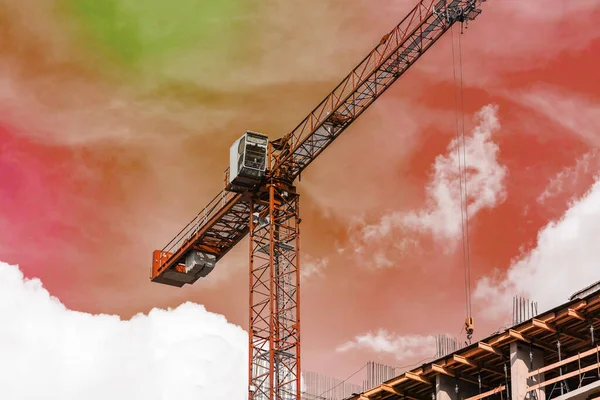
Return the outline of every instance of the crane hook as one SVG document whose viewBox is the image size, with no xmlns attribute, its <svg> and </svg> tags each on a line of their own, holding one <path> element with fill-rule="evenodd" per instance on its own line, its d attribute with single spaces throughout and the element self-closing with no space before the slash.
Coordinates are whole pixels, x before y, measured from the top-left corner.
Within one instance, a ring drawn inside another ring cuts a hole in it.
<svg viewBox="0 0 600 400">
<path fill-rule="evenodd" d="M 468 343 L 470 346 L 471 342 L 472 336 L 474 332 L 474 319 L 471 317 L 467 317 L 465 321 L 465 332 L 466 330 Z"/>
</svg>

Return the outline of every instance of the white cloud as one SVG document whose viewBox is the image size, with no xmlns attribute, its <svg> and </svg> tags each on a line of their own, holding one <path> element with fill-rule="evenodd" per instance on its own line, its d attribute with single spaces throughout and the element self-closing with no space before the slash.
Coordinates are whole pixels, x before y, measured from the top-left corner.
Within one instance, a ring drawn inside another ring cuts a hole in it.
<svg viewBox="0 0 600 400">
<path fill-rule="evenodd" d="M 398 361 L 431 356 L 435 354 L 436 336 L 408 335 L 395 335 L 383 329 L 379 329 L 376 333 L 370 332 L 357 336 L 352 340 L 345 343 L 337 347 L 335 351 L 344 352 L 351 350 L 364 350 L 393 355 Z"/>
<path fill-rule="evenodd" d="M 538 233 L 537 244 L 535 248 L 513 261 L 506 273 L 501 275 L 497 272 L 492 276 L 485 277 L 478 282 L 473 295 L 478 304 L 486 309 L 485 316 L 491 319 L 505 318 L 509 316 L 511 299 L 516 294 L 522 294 L 539 303 L 539 311 L 546 310 L 567 301 L 569 296 L 576 291 L 591 284 L 600 279 L 600 179 L 591 188 L 579 201 L 572 203 L 570 208 L 559 221 L 551 222 Z"/>
<path fill-rule="evenodd" d="M 418 241 L 415 237 L 415 233 L 431 235 L 440 242 L 453 245 L 462 237 L 461 212 L 461 195 L 459 183 L 457 141 L 455 137 L 448 146 L 446 154 L 438 156 L 433 164 L 431 177 L 426 189 L 425 208 L 409 212 L 398 210 L 382 216 L 377 224 L 367 225 L 358 221 L 359 227 L 353 226 L 350 231 L 359 233 L 351 235 L 351 241 L 355 248 L 355 253 L 365 254 L 364 248 L 373 243 L 379 243 L 386 237 L 392 239 L 391 248 L 402 255 L 418 251 Z M 476 125 L 471 134 L 465 136 L 465 148 L 467 163 L 468 216 L 472 220 L 481 210 L 494 208 L 506 199 L 505 180 L 507 168 L 499 163 L 498 157 L 499 147 L 493 142 L 492 137 L 500 128 L 497 105 L 486 105 L 476 115 Z M 379 267 L 393 266 L 389 258 L 379 250 L 368 252 L 376 255 L 370 264 Z M 462 139 L 460 145 L 462 160 Z"/>
<path fill-rule="evenodd" d="M 562 127 L 578 137 L 587 144 L 596 148 L 600 147 L 600 103 L 581 94 L 566 91 L 562 89 L 551 86 L 539 86 L 529 91 L 520 93 L 508 93 L 505 95 L 518 103 L 544 116 L 557 125 Z"/>
<path fill-rule="evenodd" d="M 537 198 L 537 203 L 544 204 L 549 200 L 560 196 L 566 192 L 573 192 L 582 178 L 591 175 L 592 171 L 596 172 L 600 171 L 600 159 L 596 150 L 592 150 L 577 159 L 574 165 L 566 167 L 549 180 L 548 184 L 542 193 Z"/>
<path fill-rule="evenodd" d="M 323 277 L 324 270 L 327 268 L 329 262 L 328 258 L 315 258 L 309 255 L 304 255 L 301 261 L 301 268 L 300 275 L 303 280 L 308 278 L 312 276 L 316 276 Z"/>
<path fill-rule="evenodd" d="M 492 208 L 505 200 L 506 194 L 504 183 L 504 179 L 507 173 L 507 168 L 498 162 L 499 147 L 492 141 L 492 135 L 500 129 L 497 106 L 489 105 L 482 108 L 476 115 L 477 125 L 474 129 L 471 136 L 466 138 L 465 146 L 467 171 L 468 215 L 470 219 L 483 209 Z M 408 213 L 403 219 L 404 225 L 417 230 L 431 232 L 435 237 L 450 239 L 455 238 L 459 235 L 461 228 L 461 199 L 459 182 L 457 146 L 457 141 L 455 138 L 448 146 L 446 155 L 437 157 L 433 167 L 433 177 L 427 188 L 427 207 L 420 211 Z M 461 144 L 459 151 L 463 152 L 463 148 Z"/>
<path fill-rule="evenodd" d="M 0 346 L 0 398 L 13 400 L 42 398 L 50 400 L 89 399 L 195 399 L 199 398 L 222 399 L 245 399 L 247 389 L 247 333 L 239 327 L 228 323 L 223 316 L 207 312 L 202 305 L 186 303 L 173 310 L 154 309 L 147 315 L 138 314 L 127 322 L 114 315 L 95 315 L 69 310 L 46 290 L 38 279 L 26 280 L 18 268 L 0 263 Z"/>
</svg>

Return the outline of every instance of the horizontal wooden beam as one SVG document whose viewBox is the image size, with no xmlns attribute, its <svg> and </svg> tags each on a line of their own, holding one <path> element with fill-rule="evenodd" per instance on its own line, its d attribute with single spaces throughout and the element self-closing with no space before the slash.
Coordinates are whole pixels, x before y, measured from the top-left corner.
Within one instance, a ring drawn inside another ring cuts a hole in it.
<svg viewBox="0 0 600 400">
<path fill-rule="evenodd" d="M 493 338 L 489 340 L 487 344 L 491 346 L 495 346 L 500 344 L 510 338 L 509 333 L 507 332 L 503 332 L 505 333 L 500 334 L 496 337 Z"/>
<path fill-rule="evenodd" d="M 415 381 L 429 385 L 431 385 L 431 382 L 427 379 L 421 376 L 420 374 L 407 371 L 406 373 L 405 371 L 405 376 L 410 379 Z"/>
<path fill-rule="evenodd" d="M 554 320 L 556 318 L 556 314 L 553 312 L 545 314 L 537 317 L 537 319 L 547 322 Z"/>
<path fill-rule="evenodd" d="M 501 392 L 506 389 L 506 385 L 502 385 L 498 387 L 486 392 L 480 394 L 475 396 L 464 399 L 465 400 L 478 400 L 483 399 L 487 397 Z"/>
<path fill-rule="evenodd" d="M 531 340 L 529 337 L 517 331 L 510 329 L 509 330 L 509 336 L 518 340 L 529 343 Z"/>
<path fill-rule="evenodd" d="M 522 334 L 518 332 L 513 330 L 509 330 L 511 337 L 526 343 L 530 343 L 535 346 L 543 349 L 550 352 L 557 352 L 557 348 L 554 347 L 550 345 L 544 343 L 538 340 L 532 339 L 528 336 Z"/>
<path fill-rule="evenodd" d="M 553 324 L 534 318 L 533 318 L 532 322 L 533 326 L 534 326 L 538 328 L 543 329 L 550 332 L 557 332 L 556 328 Z"/>
<path fill-rule="evenodd" d="M 539 389 L 549 385 L 584 373 L 590 371 L 597 369 L 600 369 L 600 363 L 594 363 L 593 365 L 587 366 L 583 368 L 567 373 L 554 378 L 537 384 L 532 386 L 528 387 L 527 392 Z"/>
<path fill-rule="evenodd" d="M 557 328 L 560 334 L 576 340 L 581 341 L 579 342 L 591 343 L 591 338 L 586 337 L 578 333 L 567 330 L 561 328 Z"/>
<path fill-rule="evenodd" d="M 588 342 L 589 338 L 572 331 L 561 328 L 553 324 L 534 319 L 532 324 L 538 328 L 543 329 L 549 332 L 555 333 L 559 332 L 563 335 L 583 342 Z"/>
<path fill-rule="evenodd" d="M 481 369 L 482 371 L 486 371 L 497 375 L 501 377 L 505 377 L 503 372 L 489 366 L 484 363 L 477 363 L 465 357 L 455 354 L 453 358 L 455 362 L 468 366 L 472 368 Z"/>
<path fill-rule="evenodd" d="M 378 386 L 362 393 L 359 400 L 367 400 L 374 399 L 374 398 L 378 399 L 382 398 L 381 394 L 383 391 L 385 398 L 391 394 L 403 397 L 403 400 L 422 400 L 403 390 L 397 389 L 389 384 L 382 384 Z"/>
<path fill-rule="evenodd" d="M 403 374 L 391 380 L 386 383 L 391 386 L 395 386 L 401 383 L 408 381 L 409 378 L 404 375 L 406 374 Z"/>
<path fill-rule="evenodd" d="M 404 392 L 395 388 L 391 386 L 386 384 L 382 384 L 381 387 L 386 392 L 402 396 L 404 395 Z"/>
<path fill-rule="evenodd" d="M 478 366 L 476 363 L 466 357 L 456 354 L 453 355 L 453 360 L 458 363 L 469 366 L 473 368 L 477 368 Z"/>
<path fill-rule="evenodd" d="M 437 364 L 433 364 L 431 369 L 435 372 L 446 375 L 452 377 L 456 377 L 460 380 L 470 383 L 474 385 L 479 385 L 478 379 L 472 376 L 472 375 L 456 371 L 450 369 Z M 489 387 L 483 381 L 482 383 L 482 387 Z"/>
<path fill-rule="evenodd" d="M 590 299 L 589 303 L 586 305 L 589 307 L 591 307 L 599 303 L 600 303 L 600 296 L 596 296 L 594 299 Z"/>
<path fill-rule="evenodd" d="M 493 354 L 495 354 L 499 356 L 502 356 L 502 352 L 489 344 L 482 342 L 478 342 L 478 347 L 483 350 Z"/>
<path fill-rule="evenodd" d="M 567 311 L 567 315 L 570 317 L 577 319 L 581 321 L 585 321 L 585 318 L 581 313 L 574 309 L 569 308 Z"/>
<path fill-rule="evenodd" d="M 581 300 L 571 305 L 566 309 L 561 310 L 556 316 L 556 320 L 566 317 L 579 319 L 578 316 L 583 316 L 579 312 L 581 309 L 586 307 L 587 306 L 587 302 L 585 300 Z"/>
<path fill-rule="evenodd" d="M 380 385 L 376 387 L 370 389 L 365 391 L 362 395 L 368 398 L 375 395 L 375 394 L 379 393 L 383 390 Z"/>
<path fill-rule="evenodd" d="M 514 329 L 522 333 L 526 333 L 530 330 L 534 328 L 534 325 L 530 322 L 526 324 L 527 321 L 524 321 L 524 322 L 514 327 Z M 544 323 L 550 322 L 556 318 L 556 314 L 553 312 L 549 313 L 548 313 L 541 315 L 540 315 L 535 318 L 539 321 L 546 322 Z M 494 343 L 491 341 L 489 341 L 489 343 Z"/>
<path fill-rule="evenodd" d="M 443 374 L 448 376 L 455 377 L 457 373 L 447 368 L 437 364 L 432 364 L 432 370 L 435 372 Z"/>
<path fill-rule="evenodd" d="M 537 376 L 551 370 L 572 362 L 577 361 L 584 358 L 600 352 L 600 346 L 596 347 L 582 353 L 569 357 L 560 361 L 541 368 L 537 370 L 533 371 L 528 374 L 528 378 Z"/>
</svg>

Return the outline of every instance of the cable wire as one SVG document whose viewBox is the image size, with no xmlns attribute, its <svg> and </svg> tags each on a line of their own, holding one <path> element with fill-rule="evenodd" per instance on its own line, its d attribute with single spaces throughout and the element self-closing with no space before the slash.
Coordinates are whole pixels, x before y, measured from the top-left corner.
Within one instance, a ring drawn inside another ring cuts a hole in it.
<svg viewBox="0 0 600 400">
<path fill-rule="evenodd" d="M 333 390 L 341 385 L 346 382 L 365 368 L 366 368 L 369 363 L 365 363 L 362 367 L 343 380 L 338 383 L 338 384 L 327 390 L 318 395 L 310 395 L 316 399 L 324 399 L 323 395 Z M 427 361 L 435 358 L 435 356 L 430 356 L 419 361 L 415 363 L 409 365 L 397 367 L 392 367 L 394 368 L 394 372 L 397 376 L 396 370 L 401 370 L 419 365 Z"/>
<path fill-rule="evenodd" d="M 459 33 L 459 56 L 460 82 L 462 122 L 463 157 L 464 172 L 465 208 L 465 217 L 467 264 L 467 283 L 468 298 L 469 306 L 468 304 L 469 311 L 468 316 L 472 317 L 471 290 L 471 271 L 470 254 L 469 231 L 468 202 L 467 175 L 467 162 L 466 153 L 465 130 L 465 108 L 464 104 L 463 75 L 462 48 L 462 35 Z"/>
<path fill-rule="evenodd" d="M 469 217 L 468 208 L 469 204 L 468 187 L 468 170 L 465 131 L 464 79 L 463 73 L 462 50 L 462 22 L 461 28 L 458 33 L 458 49 L 460 81 L 460 88 L 457 89 L 456 55 L 453 24 L 451 27 L 452 51 L 453 85 L 455 110 L 456 139 L 460 202 L 461 214 L 461 229 L 462 237 L 463 259 L 465 302 L 466 318 L 464 328 L 467 335 L 468 342 L 470 345 L 473 332 L 473 326 L 471 292 L 471 267 L 469 233 Z M 460 107 L 458 100 L 458 92 L 460 92 Z M 459 111 L 461 122 L 459 128 Z M 461 143 L 462 145 L 462 155 L 461 152 Z"/>
<path fill-rule="evenodd" d="M 465 288 L 467 288 L 466 244 L 465 238 L 464 205 L 464 200 L 462 186 L 462 175 L 460 145 L 460 130 L 459 125 L 457 84 L 454 41 L 454 25 L 451 26 L 452 50 L 452 62 L 454 86 L 453 84 L 455 107 L 456 137 L 458 170 L 459 180 L 460 201 L 461 221 L 462 242 L 463 252 L 463 268 L 465 272 Z M 465 303 L 467 318 L 469 315 L 469 299 L 467 290 L 465 289 Z"/>
<path fill-rule="evenodd" d="M 318 398 L 322 398 L 323 395 L 331 391 L 347 381 L 367 367 L 368 363 L 365 363 L 362 367 L 340 382 L 336 385 L 320 394 L 317 396 L 315 397 Z"/>
<path fill-rule="evenodd" d="M 420 365 L 429 360 L 432 360 L 436 358 L 436 356 L 429 356 L 431 357 L 427 357 L 415 363 L 409 365 L 398 367 L 394 367 L 395 370 L 404 370 L 415 366 Z"/>
</svg>

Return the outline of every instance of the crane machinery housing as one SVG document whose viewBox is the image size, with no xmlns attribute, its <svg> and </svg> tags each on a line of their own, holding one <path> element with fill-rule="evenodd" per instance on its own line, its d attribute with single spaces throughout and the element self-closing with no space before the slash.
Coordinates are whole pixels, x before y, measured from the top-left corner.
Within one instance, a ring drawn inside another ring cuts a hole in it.
<svg viewBox="0 0 600 400">
<path fill-rule="evenodd" d="M 225 188 L 161 250 L 153 251 L 151 281 L 177 287 L 195 282 L 212 271 L 218 261 L 249 233 L 249 400 L 288 400 L 300 398 L 300 230 L 299 197 L 294 183 L 304 169 L 314 160 L 445 33 L 456 23 L 466 23 L 480 15 L 482 0 L 421 0 L 396 27 L 384 36 L 373 50 L 294 129 L 280 138 L 270 141 L 265 134 L 248 131 L 230 147 L 230 165 L 225 172 Z"/>
</svg>

